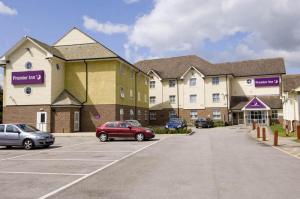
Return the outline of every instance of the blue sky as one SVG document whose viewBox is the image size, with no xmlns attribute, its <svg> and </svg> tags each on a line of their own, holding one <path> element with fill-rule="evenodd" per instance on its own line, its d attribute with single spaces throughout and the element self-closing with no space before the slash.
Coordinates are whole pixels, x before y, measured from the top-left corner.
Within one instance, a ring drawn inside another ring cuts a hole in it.
<svg viewBox="0 0 300 199">
<path fill-rule="evenodd" d="M 91 0 L 87 1 L 81 0 L 42 0 L 0 0 L 0 23 L 2 28 L 0 32 L 0 54 L 4 53 L 25 35 L 29 35 L 46 43 L 52 44 L 71 28 L 75 26 L 82 30 L 104 44 L 123 57 L 132 62 L 142 59 L 193 54 L 197 54 L 213 63 L 251 59 L 274 57 L 284 57 L 288 73 L 300 73 L 300 33 L 299 14 L 300 4 L 295 1 L 289 0 L 284 1 L 278 0 L 266 0 L 262 2 L 258 0 L 247 1 L 229 0 L 111 0 Z"/>
</svg>

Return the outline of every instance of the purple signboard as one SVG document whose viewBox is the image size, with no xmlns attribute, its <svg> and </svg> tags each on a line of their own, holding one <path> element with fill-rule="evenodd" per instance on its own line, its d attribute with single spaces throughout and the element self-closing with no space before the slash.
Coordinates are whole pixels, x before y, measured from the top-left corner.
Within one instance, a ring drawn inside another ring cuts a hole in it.
<svg viewBox="0 0 300 199">
<path fill-rule="evenodd" d="M 266 108 L 264 104 L 263 104 L 256 98 L 252 99 L 252 101 L 245 107 L 248 109 L 257 109 Z"/>
<path fill-rule="evenodd" d="M 278 86 L 279 84 L 279 77 L 269 77 L 267 78 L 255 78 L 255 87 L 263 87 Z"/>
<path fill-rule="evenodd" d="M 16 72 L 12 72 L 12 84 L 15 85 L 33 84 L 43 84 L 44 82 L 44 71 L 40 71 L 42 70 L 38 71 L 28 71 Z"/>
</svg>

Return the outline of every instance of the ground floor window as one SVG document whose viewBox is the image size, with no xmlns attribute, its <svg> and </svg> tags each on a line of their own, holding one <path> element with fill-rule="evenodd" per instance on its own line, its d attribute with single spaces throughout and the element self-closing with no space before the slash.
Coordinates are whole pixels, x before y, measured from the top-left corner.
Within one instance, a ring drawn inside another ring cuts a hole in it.
<svg viewBox="0 0 300 199">
<path fill-rule="evenodd" d="M 176 117 L 176 113 L 173 109 L 172 111 L 169 111 L 169 118 L 173 118 Z"/>
<path fill-rule="evenodd" d="M 156 112 L 152 112 L 151 110 L 150 115 L 150 120 L 156 120 Z"/>
<path fill-rule="evenodd" d="M 141 120 L 141 116 L 142 116 L 141 110 L 138 110 L 138 120 Z"/>
<path fill-rule="evenodd" d="M 267 111 L 247 111 L 246 115 L 247 123 L 248 124 L 253 124 L 251 123 L 256 122 L 260 124 L 267 124 Z"/>
<path fill-rule="evenodd" d="M 278 118 L 278 110 L 272 110 L 272 114 L 271 117 L 273 120 L 277 120 Z"/>
<path fill-rule="evenodd" d="M 134 118 L 134 113 L 133 109 L 130 109 L 130 119 L 133 120 Z"/>
<path fill-rule="evenodd" d="M 221 113 L 219 109 L 215 109 L 215 111 L 214 109 L 212 114 L 213 120 L 220 120 L 221 118 Z"/>
<path fill-rule="evenodd" d="M 120 119 L 121 121 L 124 120 L 124 109 L 122 108 L 120 108 L 120 114 L 119 112 L 120 116 Z"/>
<path fill-rule="evenodd" d="M 198 114 L 196 110 L 191 110 L 190 115 L 190 116 L 192 120 L 196 120 L 198 118 Z"/>
</svg>

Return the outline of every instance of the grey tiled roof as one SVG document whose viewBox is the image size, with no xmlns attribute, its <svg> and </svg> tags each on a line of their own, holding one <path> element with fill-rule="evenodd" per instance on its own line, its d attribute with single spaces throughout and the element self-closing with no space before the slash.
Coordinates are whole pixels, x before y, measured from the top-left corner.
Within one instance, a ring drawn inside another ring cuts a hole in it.
<svg viewBox="0 0 300 199">
<path fill-rule="evenodd" d="M 232 96 L 230 100 L 230 108 L 233 110 L 241 110 L 250 100 L 254 98 L 254 96 Z M 272 109 L 282 109 L 282 102 L 280 98 L 280 96 L 257 96 L 257 98 L 258 98 L 262 101 Z"/>
<path fill-rule="evenodd" d="M 167 58 L 147 60 L 137 62 L 135 65 L 146 73 L 150 70 L 155 70 L 164 79 L 181 77 L 184 73 L 189 67 L 193 66 L 199 70 L 203 75 L 207 76 L 222 75 L 247 76 L 266 75 L 281 74 L 285 74 L 285 69 L 284 60 L 281 58 L 264 59 L 243 61 L 237 62 L 231 62 L 225 63 L 213 64 L 195 55 L 189 55 L 191 56 L 186 56 Z"/>
<path fill-rule="evenodd" d="M 299 87 L 300 87 L 300 74 L 296 74 L 298 75 L 283 75 L 282 78 L 282 83 L 284 92 L 288 92 Z"/>
</svg>

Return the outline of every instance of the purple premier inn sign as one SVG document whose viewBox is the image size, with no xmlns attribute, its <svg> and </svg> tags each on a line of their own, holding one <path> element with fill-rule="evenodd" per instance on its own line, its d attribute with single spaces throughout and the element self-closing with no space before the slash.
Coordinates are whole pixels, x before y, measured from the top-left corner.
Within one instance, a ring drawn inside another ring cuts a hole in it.
<svg viewBox="0 0 300 199">
<path fill-rule="evenodd" d="M 255 78 L 255 87 L 265 87 L 278 86 L 279 84 L 279 77 L 269 77 L 267 78 Z"/>
<path fill-rule="evenodd" d="M 43 84 L 44 82 L 44 71 L 38 70 L 40 71 L 30 71 L 16 72 L 12 72 L 12 84 L 15 85 L 33 84 Z"/>
<path fill-rule="evenodd" d="M 248 109 L 257 109 L 255 108 L 261 109 L 262 108 L 266 108 L 265 105 L 260 102 L 257 98 L 253 98 L 251 102 L 245 107 Z"/>
</svg>

